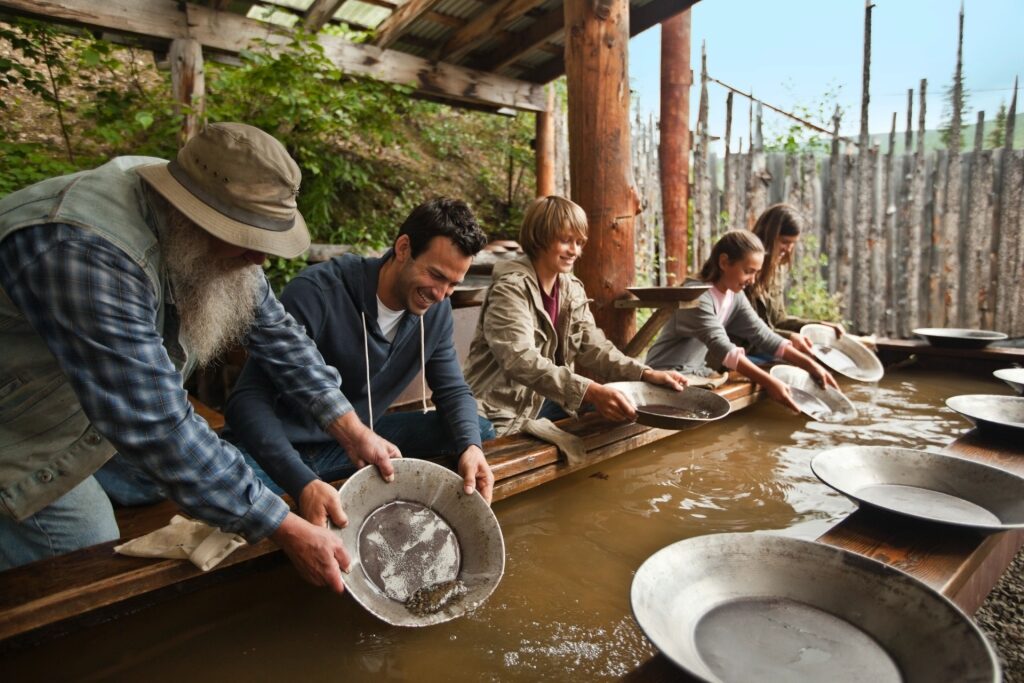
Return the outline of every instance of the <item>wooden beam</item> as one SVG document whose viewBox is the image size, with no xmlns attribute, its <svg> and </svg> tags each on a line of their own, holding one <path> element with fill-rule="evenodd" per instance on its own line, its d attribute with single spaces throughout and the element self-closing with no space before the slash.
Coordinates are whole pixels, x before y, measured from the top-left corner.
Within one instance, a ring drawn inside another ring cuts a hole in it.
<svg viewBox="0 0 1024 683">
<path fill-rule="evenodd" d="M 550 41 L 558 39 L 563 35 L 564 25 L 564 14 L 560 6 L 538 17 L 536 21 L 524 30 L 510 34 L 507 39 L 503 41 L 488 55 L 470 64 L 480 70 L 496 72 L 515 62 L 526 53 L 545 45 Z"/>
<path fill-rule="evenodd" d="M 170 0 L 106 0 L 102 3 L 84 0 L 0 0 L 0 8 L 50 21 L 168 40 L 187 38 L 195 39 L 207 50 L 233 54 L 250 47 L 255 40 L 263 40 L 272 45 L 286 45 L 292 38 L 288 29 L 227 12 L 218 12 L 202 6 Z M 372 45 L 355 44 L 336 36 L 321 35 L 318 39 L 334 64 L 347 73 L 369 77 L 386 82 L 412 86 L 421 93 L 459 102 L 467 102 L 490 107 L 509 107 L 526 111 L 542 111 L 545 107 L 543 88 L 537 85 L 444 63 L 436 64 L 424 59 L 395 51 L 386 51 Z"/>
<path fill-rule="evenodd" d="M 198 41 L 187 39 L 177 39 L 172 41 L 168 55 L 171 67 L 172 90 L 176 114 L 183 115 L 183 123 L 179 135 L 179 148 L 197 133 L 204 117 L 205 103 L 205 81 L 202 48 Z"/>
<path fill-rule="evenodd" d="M 639 196 L 633 182 L 629 112 L 630 94 L 628 72 L 629 0 L 615 0 L 609 5 L 607 18 L 601 18 L 591 0 L 566 0 L 564 6 L 567 39 L 565 53 L 567 68 L 571 198 L 586 211 L 589 227 L 587 257 L 580 260 L 576 271 L 593 301 L 592 310 L 596 323 L 617 347 L 622 348 L 634 334 L 635 310 L 615 308 L 614 301 L 625 296 L 634 276 L 634 219 L 639 210 Z"/>
<path fill-rule="evenodd" d="M 348 73 L 363 75 L 387 82 L 411 85 L 420 93 L 469 103 L 510 107 L 526 111 L 544 111 L 546 106 L 543 86 L 444 63 L 437 63 L 405 53 L 383 50 L 371 45 L 358 45 L 336 36 L 320 36 L 320 41 L 329 59 L 338 64 Z"/>
<path fill-rule="evenodd" d="M 345 0 L 314 0 L 312 5 L 307 9 L 304 19 L 304 25 L 307 30 L 314 33 L 319 31 L 323 26 L 329 22 Z"/>
<path fill-rule="evenodd" d="M 393 44 L 409 25 L 433 8 L 439 0 L 408 0 L 406 3 L 393 12 L 391 16 L 384 20 L 378 28 L 377 38 L 372 43 L 379 48 L 386 48 Z"/>
<path fill-rule="evenodd" d="M 456 63 L 477 46 L 505 27 L 540 5 L 545 0 L 504 0 L 489 7 L 474 17 L 463 27 L 455 32 L 446 42 L 440 50 L 437 56 L 441 60 Z"/>
<path fill-rule="evenodd" d="M 631 6 L 629 14 L 630 37 L 637 35 L 670 17 L 685 11 L 699 0 L 656 0 L 642 7 Z M 525 73 L 518 77 L 531 82 L 546 83 L 562 75 L 566 71 L 564 58 L 556 57 Z"/>
</svg>

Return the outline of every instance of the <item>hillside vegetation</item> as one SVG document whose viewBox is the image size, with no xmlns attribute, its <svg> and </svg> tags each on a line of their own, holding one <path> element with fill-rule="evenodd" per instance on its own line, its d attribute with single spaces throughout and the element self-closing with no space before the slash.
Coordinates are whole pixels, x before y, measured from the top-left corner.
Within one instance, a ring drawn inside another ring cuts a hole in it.
<svg viewBox="0 0 1024 683">
<path fill-rule="evenodd" d="M 466 199 L 493 238 L 516 233 L 521 212 L 534 194 L 533 144 L 534 116 L 526 114 L 511 117 L 458 109 L 413 98 L 406 88 L 350 77 L 334 68 L 311 37 L 299 35 L 289 47 L 274 57 L 259 44 L 241 55 L 240 66 L 206 63 L 207 121 L 242 121 L 259 127 L 279 137 L 304 173 L 299 203 L 315 240 L 370 250 L 385 246 L 411 208 L 431 196 L 448 195 Z M 140 154 L 169 158 L 176 152 L 181 117 L 173 111 L 169 71 L 158 69 L 150 52 L 114 45 L 87 34 L 62 31 L 50 25 L 20 20 L 0 24 L 0 181 L 0 196 L 47 177 L 92 167 L 115 155 Z M 277 265 L 290 271 L 302 264 Z"/>
</svg>

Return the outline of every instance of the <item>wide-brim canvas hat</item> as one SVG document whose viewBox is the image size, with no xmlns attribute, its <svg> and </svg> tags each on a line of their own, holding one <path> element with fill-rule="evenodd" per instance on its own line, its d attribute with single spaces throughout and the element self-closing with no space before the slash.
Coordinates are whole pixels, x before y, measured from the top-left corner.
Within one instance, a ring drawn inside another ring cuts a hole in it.
<svg viewBox="0 0 1024 683">
<path fill-rule="evenodd" d="M 297 165 L 277 139 L 257 128 L 239 123 L 214 123 L 208 125 L 181 148 L 176 158 L 169 162 L 138 167 L 137 172 L 173 206 L 206 231 L 227 243 L 260 252 L 292 259 L 304 252 L 310 244 L 309 232 L 297 205 L 301 174 Z"/>
<path fill-rule="evenodd" d="M 338 494 L 349 521 L 345 528 L 332 528 L 352 557 L 349 573 L 344 578 L 347 592 L 372 614 L 392 625 L 422 627 L 449 621 L 477 608 L 490 596 L 503 576 L 505 559 L 503 536 L 495 514 L 478 492 L 466 495 L 462 478 L 443 466 L 422 459 L 405 458 L 392 460 L 396 478 L 390 483 L 384 481 L 375 467 L 365 467 L 347 480 Z"/>
</svg>

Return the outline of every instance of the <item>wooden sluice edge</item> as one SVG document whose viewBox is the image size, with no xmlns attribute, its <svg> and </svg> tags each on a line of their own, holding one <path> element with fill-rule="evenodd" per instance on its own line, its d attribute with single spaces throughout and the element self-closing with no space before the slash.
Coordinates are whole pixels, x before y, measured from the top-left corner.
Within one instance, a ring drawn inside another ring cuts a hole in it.
<svg viewBox="0 0 1024 683">
<path fill-rule="evenodd" d="M 112 555 L 113 542 L 6 572 L 0 592 L 0 651 L 30 646 L 60 633 L 60 627 L 123 613 L 126 605 L 157 602 L 160 595 L 194 590 L 283 559 L 279 549 L 267 540 L 255 545 L 240 548 L 214 571 L 203 573 L 183 560 L 153 560 Z M 1024 541 L 1024 533 L 1005 533 L 988 536 L 907 520 L 869 510 L 857 510 L 817 540 L 877 559 L 902 569 L 938 589 L 972 614 L 1002 573 Z M 675 433 L 631 425 L 608 426 L 591 416 L 570 427 L 589 445 L 586 462 L 573 467 L 559 460 L 555 447 L 523 435 L 500 438 L 488 444 L 489 460 L 493 457 L 497 478 L 495 500 L 501 500 Z M 962 457 L 973 457 L 1005 467 L 1024 475 L 1024 451 L 1005 443 L 995 442 L 974 431 L 950 445 L 949 449 Z M 731 401 L 734 412 L 757 401 L 764 394 L 747 383 L 730 383 L 716 391 Z M 175 508 L 167 503 L 164 515 L 154 514 L 140 528 L 165 523 Z M 35 585 L 35 597 L 25 599 L 24 585 Z"/>
<path fill-rule="evenodd" d="M 281 556 L 279 549 L 267 539 L 259 543 L 239 548 L 213 571 L 203 573 L 186 561 L 124 557 L 113 553 L 113 547 L 122 541 L 111 542 L 4 572 L 0 593 L 0 651 L 34 644 L 57 632 L 55 625 L 96 618 L 99 611 L 117 611 L 119 605 L 161 592 L 191 590 L 208 585 L 217 574 L 242 571 L 249 564 L 268 556 Z M 633 424 L 609 426 L 596 416 L 587 416 L 566 428 L 581 437 L 593 455 L 584 466 L 560 467 L 556 448 L 527 435 L 505 436 L 487 444 L 488 458 L 494 468 L 497 482 L 495 500 L 523 491 L 675 432 L 653 429 Z M 118 522 L 125 539 L 146 533 L 166 524 L 177 509 L 171 502 L 165 502 L 143 508 L 120 509 Z M 727 398 L 741 401 L 735 406 L 748 405 L 754 388 L 748 382 L 738 382 L 721 387 L 718 392 Z M 514 482 L 502 489 L 504 481 Z"/>
</svg>

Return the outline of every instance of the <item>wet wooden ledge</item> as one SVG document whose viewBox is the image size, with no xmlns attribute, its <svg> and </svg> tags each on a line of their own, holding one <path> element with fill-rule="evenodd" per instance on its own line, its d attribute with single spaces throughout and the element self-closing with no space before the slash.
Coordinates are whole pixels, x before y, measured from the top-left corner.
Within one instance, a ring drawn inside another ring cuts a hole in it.
<svg viewBox="0 0 1024 683">
<path fill-rule="evenodd" d="M 164 526 L 179 509 L 169 501 L 150 506 L 120 509 L 116 512 L 122 540 L 102 544 L 0 573 L 0 651 L 24 648 L 46 641 L 63 633 L 165 600 L 182 592 L 194 590 L 285 561 L 278 547 L 268 540 L 240 547 L 211 572 L 201 572 L 188 561 L 126 557 L 113 553 L 114 545 Z M 566 428 L 583 439 L 588 452 L 584 462 L 572 467 L 559 458 L 556 448 L 526 434 L 499 438 L 484 445 L 496 477 L 495 501 L 520 493 L 622 453 L 676 433 L 632 424 L 610 424 L 591 414 L 578 421 L 565 423 Z M 716 390 L 738 410 L 755 402 L 762 395 L 747 381 L 735 381 Z M 215 422 L 220 415 L 208 409 L 204 417 Z"/>
</svg>

